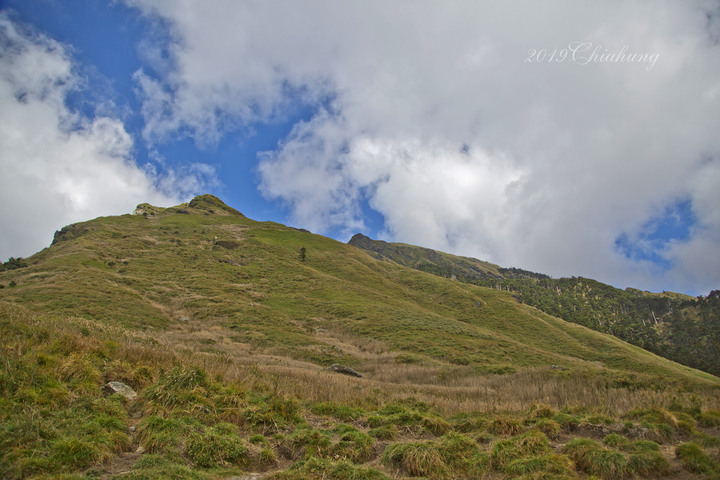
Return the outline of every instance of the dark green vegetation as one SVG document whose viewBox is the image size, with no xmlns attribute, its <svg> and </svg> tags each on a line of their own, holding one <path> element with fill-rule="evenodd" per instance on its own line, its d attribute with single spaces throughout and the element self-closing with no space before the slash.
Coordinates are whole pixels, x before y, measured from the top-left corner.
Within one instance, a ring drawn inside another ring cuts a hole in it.
<svg viewBox="0 0 720 480">
<path fill-rule="evenodd" d="M 653 294 L 635 289 L 621 290 L 594 280 L 580 277 L 554 279 L 545 275 L 514 268 L 507 269 L 471 258 L 460 257 L 420 247 L 376 241 L 359 234 L 348 243 L 368 251 L 377 258 L 463 282 L 509 291 L 519 301 L 533 306 L 551 315 L 609 334 L 674 361 L 720 376 L 720 289 L 696 298 L 674 293 Z"/>
<path fill-rule="evenodd" d="M 669 361 L 606 335 L 553 317 L 515 300 L 510 292 L 455 281 L 376 259 L 358 248 L 277 224 L 250 220 L 212 196 L 200 196 L 188 204 L 164 209 L 141 204 L 134 215 L 102 218 L 66 227 L 57 232 L 52 246 L 24 260 L 24 266 L 0 272 L 0 299 L 0 478 L 216 479 L 260 472 L 263 479 L 522 478 L 632 478 L 702 478 L 717 475 L 720 438 L 720 379 Z M 122 381 L 139 392 L 134 401 L 102 392 L 108 381 Z M 323 369 L 337 362 L 363 373 L 362 379 L 340 375 Z"/>
<path fill-rule="evenodd" d="M 0 262 L 0 271 L 11 270 L 22 268 L 27 266 L 27 263 L 21 258 L 17 258 L 11 257 L 4 263 Z"/>
</svg>

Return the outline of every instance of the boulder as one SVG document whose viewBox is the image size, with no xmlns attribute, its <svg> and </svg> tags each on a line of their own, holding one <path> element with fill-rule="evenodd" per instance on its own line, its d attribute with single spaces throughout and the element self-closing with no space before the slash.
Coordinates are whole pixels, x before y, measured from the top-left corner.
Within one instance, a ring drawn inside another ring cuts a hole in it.
<svg viewBox="0 0 720 480">
<path fill-rule="evenodd" d="M 133 389 L 122 382 L 116 381 L 111 381 L 104 386 L 103 389 L 106 393 L 111 394 L 117 394 L 121 395 L 127 399 L 132 401 L 137 398 L 137 393 Z"/>
<path fill-rule="evenodd" d="M 338 364 L 334 364 L 326 369 L 334 372 L 356 377 L 362 377 L 362 375 L 358 372 L 349 367 L 342 365 Z"/>
</svg>

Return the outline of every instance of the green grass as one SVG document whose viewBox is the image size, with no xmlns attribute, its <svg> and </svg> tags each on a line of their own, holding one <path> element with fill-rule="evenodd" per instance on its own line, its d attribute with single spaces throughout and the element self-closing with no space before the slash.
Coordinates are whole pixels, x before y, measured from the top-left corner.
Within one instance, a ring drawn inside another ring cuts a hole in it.
<svg viewBox="0 0 720 480">
<path fill-rule="evenodd" d="M 239 430 L 232 424 L 219 424 L 200 433 L 195 433 L 188 438 L 185 448 L 185 455 L 197 466 L 203 468 L 232 465 L 245 465 L 248 461 L 248 450 L 239 434 Z"/>
<path fill-rule="evenodd" d="M 0 364 L 0 475 L 4 478 L 77 478 L 102 476 L 119 455 L 142 446 L 146 452 L 124 473 L 111 477 L 121 479 L 179 478 L 212 479 L 252 470 L 263 470 L 294 461 L 290 467 L 267 477 L 277 479 L 387 479 L 398 475 L 442 479 L 467 479 L 498 475 L 516 478 L 575 478 L 581 473 L 604 478 L 658 478 L 670 473 L 670 464 L 654 441 L 631 439 L 618 433 L 608 434 L 602 443 L 585 438 L 564 439 L 557 454 L 544 431 L 556 432 L 559 426 L 597 422 L 603 425 L 623 425 L 618 415 L 600 415 L 583 408 L 561 412 L 549 406 L 535 403 L 522 412 L 500 414 L 469 412 L 448 416 L 413 398 L 361 408 L 335 402 L 305 402 L 272 392 L 267 385 L 226 380 L 197 364 L 182 364 L 176 356 L 159 355 L 154 346 L 127 330 L 101 330 L 101 323 L 36 316 L 22 309 L 2 304 L 2 327 L 5 341 Z M 713 410 L 671 411 L 655 407 L 628 411 L 625 425 L 631 432 L 638 422 L 678 420 L 678 424 L 700 418 L 713 418 Z M 677 458 L 687 471 L 710 476 L 717 474 L 717 461 L 697 443 L 684 443 L 677 448 Z M 117 395 L 104 397 L 100 387 L 104 380 L 118 372 L 138 380 L 140 397 L 132 404 Z M 717 448 L 716 437 L 706 432 L 696 435 L 711 449 Z M 686 435 L 680 428 L 672 430 L 672 442 Z M 130 435 L 128 425 L 135 418 L 135 433 Z M 380 453 L 378 443 L 391 441 Z M 149 376 L 146 369 L 152 364 L 156 366 Z M 244 373 L 246 380 L 254 380 L 249 372 Z M 342 416 L 348 423 L 337 423 Z"/>
<path fill-rule="evenodd" d="M 465 284 L 380 261 L 349 245 L 273 223 L 251 221 L 212 197 L 202 197 L 182 208 L 159 210 L 155 215 L 106 217 L 75 225 L 81 235 L 60 242 L 26 260 L 28 267 L 0 273 L 0 283 L 17 282 L 17 287 L 0 292 L 4 299 L 21 303 L 37 311 L 77 315 L 135 328 L 167 327 L 183 318 L 223 322 L 241 342 L 283 355 L 320 364 L 341 363 L 361 368 L 363 361 L 347 353 L 341 358 L 316 338 L 313 330 L 320 320 L 340 327 L 347 335 L 378 340 L 399 353 L 460 366 L 473 366 L 478 373 L 509 374 L 531 366 L 560 364 L 584 371 L 592 361 L 602 363 L 609 377 L 630 371 L 639 383 L 653 377 L 706 386 L 718 386 L 717 379 L 673 364 L 615 339 L 557 319 L 516 302 L 508 293 Z M 306 262 L 299 262 L 297 252 L 301 246 L 307 250 Z M 216 245 L 222 240 L 238 246 L 230 249 Z M 177 213 L 181 209 L 189 210 L 190 215 Z"/>
<path fill-rule="evenodd" d="M 356 466 L 346 461 L 334 462 L 313 457 L 310 457 L 302 461 L 293 464 L 289 470 L 269 476 L 268 480 L 388 480 L 388 477 L 376 469 Z"/>
<path fill-rule="evenodd" d="M 382 462 L 399 470 L 405 474 L 412 476 L 421 476 L 438 479 L 453 478 L 474 478 L 489 469 L 490 463 L 487 455 L 479 449 L 477 442 L 461 434 L 451 432 L 434 441 L 395 443 L 388 446 L 382 456 Z"/>
<path fill-rule="evenodd" d="M 206 473 L 190 467 L 186 465 L 182 461 L 170 459 L 166 457 L 152 454 L 148 455 L 143 455 L 133 467 L 130 472 L 119 474 L 112 477 L 115 480 L 175 480 L 179 479 L 190 480 L 204 480 L 210 478 Z"/>
<path fill-rule="evenodd" d="M 681 462 L 684 468 L 690 472 L 707 475 L 713 478 L 720 478 L 720 464 L 717 460 L 713 460 L 700 446 L 692 442 L 688 442 L 677 446 L 675 450 L 678 458 Z"/>
</svg>

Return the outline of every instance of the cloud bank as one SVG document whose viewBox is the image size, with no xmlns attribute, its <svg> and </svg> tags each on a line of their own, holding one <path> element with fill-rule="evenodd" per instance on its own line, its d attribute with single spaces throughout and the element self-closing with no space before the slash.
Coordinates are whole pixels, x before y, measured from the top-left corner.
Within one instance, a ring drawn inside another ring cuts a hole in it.
<svg viewBox="0 0 720 480">
<path fill-rule="evenodd" d="M 295 223 L 317 231 L 350 233 L 365 230 L 368 205 L 384 217 L 383 238 L 422 245 L 555 275 L 585 275 L 618 285 L 705 293 L 720 284 L 720 137 L 716 136 L 720 111 L 720 9 L 712 1 L 552 2 L 383 2 L 375 1 L 179 2 L 167 0 L 125 0 L 144 15 L 160 20 L 167 28 L 165 56 L 158 56 L 156 45 L 144 57 L 162 60 L 135 73 L 145 124 L 144 139 L 152 144 L 191 136 L 199 146 L 215 144 L 229 135 L 244 135 L 264 123 L 284 121 L 290 108 L 311 108 L 316 114 L 298 123 L 273 151 L 261 153 L 257 170 L 263 194 L 287 204 Z M 692 220 L 682 235 L 653 236 L 649 226 L 666 224 L 668 212 L 685 212 Z M 117 162 L 127 157 L 121 129 L 108 118 L 103 132 L 114 135 L 116 150 L 99 155 Z M 84 138 L 95 139 L 88 125 Z"/>
<path fill-rule="evenodd" d="M 200 187 L 202 182 L 213 178 L 212 172 L 171 170 L 159 174 L 151 169 L 137 166 L 133 158 L 134 141 L 120 119 L 111 116 L 99 115 L 89 118 L 68 107 L 67 96 L 82 86 L 83 80 L 65 46 L 45 36 L 28 31 L 19 26 L 5 13 L 0 14 L 0 140 L 0 217 L 4 221 L 0 238 L 0 257 L 4 261 L 10 256 L 27 256 L 49 245 L 54 231 L 67 224 L 103 215 L 129 213 L 137 203 L 149 201 L 159 205 L 175 205 Z"/>
<path fill-rule="evenodd" d="M 164 91 L 147 104 L 147 135 L 158 138 L 182 131 L 203 143 L 242 126 L 271 121 L 290 102 L 316 102 L 317 112 L 312 119 L 299 123 L 274 151 L 262 153 L 258 169 L 264 195 L 287 202 L 296 223 L 321 232 L 340 229 L 346 235 L 364 228 L 363 205 L 367 204 L 385 217 L 384 239 L 403 241 L 558 275 L 582 274 L 621 285 L 703 291 L 720 285 L 720 140 L 716 133 L 720 116 L 720 59 L 718 9 L 710 2 L 519 2 L 329 2 L 215 3 L 211 6 L 166 1 L 138 0 L 131 2 L 148 15 L 164 18 L 172 27 L 171 72 L 156 79 L 139 78 L 144 92 Z M 694 220 L 685 236 L 642 245 L 642 230 L 678 202 L 686 202 Z M 638 255 L 630 255 L 617 245 L 620 237 L 633 244 Z"/>
</svg>

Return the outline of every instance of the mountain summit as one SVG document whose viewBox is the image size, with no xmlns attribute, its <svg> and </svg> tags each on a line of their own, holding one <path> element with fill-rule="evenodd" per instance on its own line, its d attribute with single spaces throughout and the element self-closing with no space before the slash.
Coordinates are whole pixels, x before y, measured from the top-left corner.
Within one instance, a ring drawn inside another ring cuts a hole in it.
<svg viewBox="0 0 720 480">
<path fill-rule="evenodd" d="M 222 200 L 215 196 L 210 194 L 205 194 L 194 197 L 188 204 L 182 204 L 172 208 L 172 212 L 189 214 L 194 211 L 195 213 L 200 212 L 207 214 L 232 215 L 245 217 L 241 213 L 225 204 Z M 156 207 L 146 203 L 138 205 L 133 213 L 136 215 L 156 215 L 167 210 L 164 208 Z"/>
</svg>

